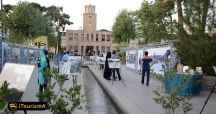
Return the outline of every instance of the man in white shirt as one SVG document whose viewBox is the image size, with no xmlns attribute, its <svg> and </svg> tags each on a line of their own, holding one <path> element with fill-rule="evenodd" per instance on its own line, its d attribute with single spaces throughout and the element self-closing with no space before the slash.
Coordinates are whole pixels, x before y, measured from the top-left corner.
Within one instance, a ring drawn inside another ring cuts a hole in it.
<svg viewBox="0 0 216 114">
<path fill-rule="evenodd" d="M 118 75 L 118 79 L 121 80 L 121 76 L 120 73 L 119 68 L 112 68 L 113 78 L 115 81 L 116 79 L 115 75 L 115 71 L 116 71 Z M 114 59 L 119 59 L 119 58 L 115 51 L 113 51 L 111 58 Z"/>
</svg>

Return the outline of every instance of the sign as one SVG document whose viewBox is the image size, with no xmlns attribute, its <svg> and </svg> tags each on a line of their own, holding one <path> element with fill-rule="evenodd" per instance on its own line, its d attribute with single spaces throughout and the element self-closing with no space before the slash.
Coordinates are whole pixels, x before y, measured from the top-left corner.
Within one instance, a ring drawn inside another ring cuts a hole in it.
<svg viewBox="0 0 216 114">
<path fill-rule="evenodd" d="M 25 91 L 28 83 L 32 75 L 34 75 L 33 73 L 35 69 L 35 66 L 33 65 L 17 64 L 10 63 L 6 63 L 3 68 L 0 78 L 0 83 L 4 83 L 2 82 L 7 81 L 9 84 L 9 88 L 15 88 L 21 91 Z"/>
<path fill-rule="evenodd" d="M 120 59 L 108 59 L 109 68 L 120 68 L 121 64 Z"/>
<path fill-rule="evenodd" d="M 23 110 L 44 110 L 48 109 L 48 104 L 44 102 L 9 102 L 8 104 L 8 108 L 10 111 Z"/>
<path fill-rule="evenodd" d="M 105 57 L 96 57 L 96 60 L 97 64 L 105 64 L 105 59 L 106 61 Z"/>
</svg>

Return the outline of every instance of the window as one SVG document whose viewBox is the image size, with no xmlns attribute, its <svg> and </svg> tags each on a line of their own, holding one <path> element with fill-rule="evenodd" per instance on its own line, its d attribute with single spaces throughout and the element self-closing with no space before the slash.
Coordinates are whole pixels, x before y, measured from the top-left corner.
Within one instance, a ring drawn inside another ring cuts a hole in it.
<svg viewBox="0 0 216 114">
<path fill-rule="evenodd" d="M 110 35 L 107 35 L 107 41 L 110 41 Z"/>
<path fill-rule="evenodd" d="M 78 37 L 78 33 L 75 33 L 75 37 Z"/>
<path fill-rule="evenodd" d="M 105 35 L 103 33 L 102 37 L 102 41 L 105 41 Z"/>
<path fill-rule="evenodd" d="M 74 36 L 74 40 L 78 40 L 78 33 L 75 33 Z"/>
<path fill-rule="evenodd" d="M 77 52 L 78 52 L 78 46 L 74 46 L 74 51 Z"/>
<path fill-rule="evenodd" d="M 91 41 L 94 41 L 94 34 L 91 34 Z"/>
<path fill-rule="evenodd" d="M 110 51 L 110 47 L 107 47 L 107 52 Z"/>
<path fill-rule="evenodd" d="M 96 34 L 96 41 L 98 41 L 98 34 Z"/>
<path fill-rule="evenodd" d="M 83 53 L 84 47 L 85 46 L 81 46 L 81 53 Z"/>
<path fill-rule="evenodd" d="M 89 34 L 87 34 L 87 41 L 89 41 Z"/>
<path fill-rule="evenodd" d="M 73 33 L 69 33 L 69 36 L 73 36 Z"/>
<path fill-rule="evenodd" d="M 69 40 L 73 40 L 73 37 L 69 37 Z"/>
<path fill-rule="evenodd" d="M 100 47 L 102 48 L 101 51 L 104 52 L 105 52 L 105 46 Z"/>
<path fill-rule="evenodd" d="M 96 50 L 99 51 L 99 46 L 96 46 Z"/>
<path fill-rule="evenodd" d="M 81 37 L 81 41 L 84 41 L 84 34 L 82 32 Z"/>
</svg>

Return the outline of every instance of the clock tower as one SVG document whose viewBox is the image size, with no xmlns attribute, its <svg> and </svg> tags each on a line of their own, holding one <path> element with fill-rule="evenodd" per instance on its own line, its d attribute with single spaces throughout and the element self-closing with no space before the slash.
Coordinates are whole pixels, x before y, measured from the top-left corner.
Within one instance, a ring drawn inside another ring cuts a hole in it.
<svg viewBox="0 0 216 114">
<path fill-rule="evenodd" d="M 95 6 L 93 5 L 86 5 L 85 7 L 85 11 L 83 15 L 83 26 L 84 32 L 95 32 L 96 30 L 96 19 Z"/>
</svg>

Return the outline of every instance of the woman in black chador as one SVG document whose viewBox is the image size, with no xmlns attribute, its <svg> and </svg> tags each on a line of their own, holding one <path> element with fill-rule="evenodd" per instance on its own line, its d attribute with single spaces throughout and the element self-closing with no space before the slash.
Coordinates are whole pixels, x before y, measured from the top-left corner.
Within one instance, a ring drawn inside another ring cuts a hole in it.
<svg viewBox="0 0 216 114">
<path fill-rule="evenodd" d="M 111 74 L 111 69 L 109 67 L 108 63 L 108 59 L 111 58 L 111 52 L 107 52 L 105 63 L 104 74 L 105 75 L 103 75 L 105 79 L 110 80 Z"/>
</svg>

